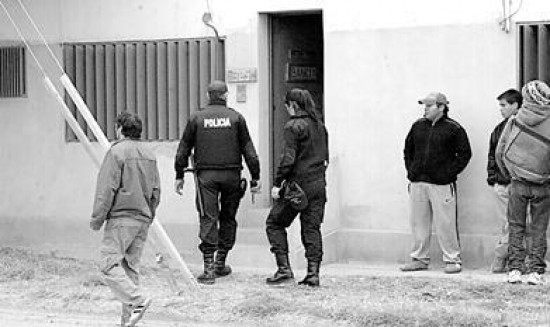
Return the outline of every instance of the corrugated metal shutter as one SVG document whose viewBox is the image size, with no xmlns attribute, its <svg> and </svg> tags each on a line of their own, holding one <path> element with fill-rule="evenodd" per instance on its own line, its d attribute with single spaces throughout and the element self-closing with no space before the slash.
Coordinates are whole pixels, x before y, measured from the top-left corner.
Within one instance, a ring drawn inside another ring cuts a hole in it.
<svg viewBox="0 0 550 327">
<path fill-rule="evenodd" d="M 520 25 L 518 29 L 519 37 L 519 88 L 528 82 L 533 80 L 538 79 L 550 84 L 550 24 L 530 24 L 528 25 Z"/>
<path fill-rule="evenodd" d="M 22 46 L 5 46 L 0 48 L 0 97 L 9 98 L 26 96 L 26 85 L 25 62 L 25 48 Z"/>
<path fill-rule="evenodd" d="M 148 140 L 178 140 L 190 115 L 206 104 L 206 86 L 214 79 L 225 79 L 224 41 L 212 38 L 157 41 L 145 41 L 110 43 L 77 43 L 65 44 L 63 49 L 65 70 L 86 102 L 102 129 L 110 140 L 115 139 L 115 116 L 123 110 L 138 113 L 143 121 L 142 138 Z M 92 135 L 82 118 L 76 111 L 71 99 L 66 96 L 65 100 L 88 136 Z M 76 141 L 75 135 L 67 128 L 66 138 L 70 141 Z"/>
</svg>

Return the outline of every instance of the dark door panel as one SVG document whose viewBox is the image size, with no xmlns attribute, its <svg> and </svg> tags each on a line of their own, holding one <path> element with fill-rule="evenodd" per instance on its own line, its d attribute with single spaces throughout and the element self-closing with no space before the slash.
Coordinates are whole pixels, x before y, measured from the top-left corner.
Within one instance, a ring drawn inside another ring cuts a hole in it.
<svg viewBox="0 0 550 327">
<path fill-rule="evenodd" d="M 283 100 L 285 93 L 293 88 L 302 88 L 310 91 L 314 99 L 318 111 L 324 115 L 323 98 L 323 29 L 321 13 L 304 13 L 300 14 L 272 15 L 272 101 L 273 105 L 272 122 L 272 168 L 276 169 L 280 156 L 284 123 L 288 121 L 289 117 L 283 105 Z"/>
</svg>

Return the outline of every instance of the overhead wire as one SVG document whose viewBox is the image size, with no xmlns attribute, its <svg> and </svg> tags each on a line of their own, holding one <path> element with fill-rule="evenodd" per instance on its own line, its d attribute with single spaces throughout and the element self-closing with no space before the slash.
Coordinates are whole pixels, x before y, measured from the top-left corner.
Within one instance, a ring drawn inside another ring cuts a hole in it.
<svg viewBox="0 0 550 327">
<path fill-rule="evenodd" d="M 46 76 L 47 76 L 46 70 L 44 68 L 40 63 L 40 62 L 32 50 L 29 43 L 25 37 L 24 36 L 21 30 L 15 22 L 15 21 L 4 4 L 2 0 L 0 0 L 0 4 L 2 7 L 8 18 L 14 27 L 17 33 L 26 47 L 29 51 L 30 55 L 32 56 L 36 63 L 39 69 L 45 77 Z"/>
<path fill-rule="evenodd" d="M 523 0 L 520 0 L 519 4 L 516 10 L 512 13 L 507 16 L 504 17 L 499 23 L 501 24 L 505 22 L 507 20 L 511 18 L 517 14 L 521 9 L 523 4 Z M 503 7 L 505 13 L 505 1 L 507 0 L 502 0 Z"/>
<path fill-rule="evenodd" d="M 61 71 L 64 72 L 64 69 L 51 48 L 48 44 L 48 43 L 42 33 L 39 32 L 40 30 L 28 12 L 26 8 L 23 4 L 21 0 L 17 0 L 19 3 L 23 11 L 27 17 L 27 18 L 32 25 L 44 44 L 45 44 L 47 49 L 50 53 L 55 62 Z"/>
</svg>

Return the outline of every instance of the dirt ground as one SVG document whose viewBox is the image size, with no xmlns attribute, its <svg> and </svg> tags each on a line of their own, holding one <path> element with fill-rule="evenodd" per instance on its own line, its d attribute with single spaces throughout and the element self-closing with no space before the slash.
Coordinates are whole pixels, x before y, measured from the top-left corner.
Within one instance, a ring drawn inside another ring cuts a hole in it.
<svg viewBox="0 0 550 327">
<path fill-rule="evenodd" d="M 164 272 L 153 266 L 145 266 L 142 270 L 144 291 L 153 297 L 154 302 L 139 326 L 179 326 L 202 327 L 225 326 L 253 327 L 298 326 L 341 327 L 362 326 L 550 326 L 550 286 L 510 285 L 504 282 L 505 275 L 497 275 L 481 270 L 467 270 L 457 275 L 445 275 L 437 265 L 428 271 L 412 273 L 401 273 L 396 265 L 377 265 L 361 263 L 323 265 L 322 270 L 322 287 L 314 289 L 293 284 L 281 287 L 270 287 L 264 284 L 265 277 L 273 273 L 272 269 L 255 269 L 235 267 L 231 276 L 217 280 L 216 285 L 204 286 L 193 292 L 180 281 L 183 293 L 179 295 L 170 290 Z M 34 253 L 24 249 L 0 248 L 0 326 L 16 327 L 45 326 L 61 327 L 70 326 L 116 326 L 119 320 L 120 305 L 100 280 L 94 262 Z M 199 274 L 201 266 L 189 266 L 193 273 Z M 301 278 L 305 271 L 295 270 L 296 277 Z"/>
</svg>

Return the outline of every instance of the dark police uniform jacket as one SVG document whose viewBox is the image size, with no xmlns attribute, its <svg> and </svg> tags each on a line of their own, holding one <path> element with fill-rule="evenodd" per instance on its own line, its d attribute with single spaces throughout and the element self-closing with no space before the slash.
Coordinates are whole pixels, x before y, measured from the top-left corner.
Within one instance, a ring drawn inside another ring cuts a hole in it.
<svg viewBox="0 0 550 327">
<path fill-rule="evenodd" d="M 225 102 L 214 101 L 202 110 L 193 114 L 187 124 L 180 141 L 177 152 L 175 162 L 176 179 L 183 179 L 183 171 L 188 165 L 188 159 L 193 149 L 196 170 L 226 170 L 231 169 L 242 170 L 242 159 L 243 155 L 250 171 L 252 179 L 259 180 L 260 166 L 258 157 L 250 136 L 245 119 L 241 114 L 230 108 L 226 107 Z"/>
<path fill-rule="evenodd" d="M 440 185 L 449 184 L 455 182 L 459 173 L 467 166 L 472 154 L 467 134 L 460 124 L 445 115 L 433 124 L 430 120 L 423 118 L 416 121 L 413 125 L 406 139 L 404 153 L 405 164 L 407 171 L 407 177 L 412 182 L 425 182 Z"/>
<path fill-rule="evenodd" d="M 274 185 L 280 187 L 284 180 L 293 180 L 299 183 L 312 181 L 325 177 L 325 173 L 329 158 L 328 145 L 328 134 L 324 125 L 315 123 L 311 117 L 303 111 L 299 111 L 296 115 L 292 116 L 285 126 L 283 134 L 284 140 L 282 151 L 277 170 L 275 174 Z"/>
</svg>

